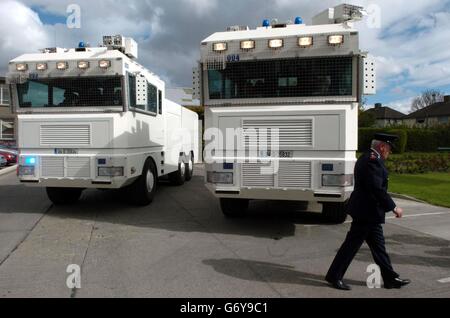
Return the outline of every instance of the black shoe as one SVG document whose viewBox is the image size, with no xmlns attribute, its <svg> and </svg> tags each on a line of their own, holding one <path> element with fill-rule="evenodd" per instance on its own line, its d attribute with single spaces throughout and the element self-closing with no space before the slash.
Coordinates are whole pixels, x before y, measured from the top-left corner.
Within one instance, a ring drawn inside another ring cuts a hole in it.
<svg viewBox="0 0 450 318">
<path fill-rule="evenodd" d="M 331 284 L 333 288 L 338 289 L 336 290 L 349 291 L 351 290 L 351 287 L 343 282 L 342 280 L 335 280 L 337 281 L 329 280 L 327 278 L 327 282 Z"/>
<path fill-rule="evenodd" d="M 397 278 L 396 279 L 389 281 L 385 282 L 384 284 L 384 288 L 387 289 L 399 289 L 411 283 L 411 281 L 407 279 L 403 279 Z"/>
</svg>

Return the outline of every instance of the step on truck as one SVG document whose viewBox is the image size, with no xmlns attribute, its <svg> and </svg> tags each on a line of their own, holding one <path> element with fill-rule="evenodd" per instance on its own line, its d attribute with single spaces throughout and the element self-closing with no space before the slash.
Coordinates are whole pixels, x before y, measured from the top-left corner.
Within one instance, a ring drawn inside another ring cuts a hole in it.
<svg viewBox="0 0 450 318">
<path fill-rule="evenodd" d="M 18 146 L 20 154 L 18 161 L 18 176 L 21 183 L 31 186 L 45 187 L 50 200 L 55 204 L 70 204 L 78 201 L 84 189 L 119 189 L 132 204 L 147 205 L 151 203 L 155 195 L 158 179 L 165 178 L 175 185 L 181 185 L 192 178 L 198 150 L 198 115 L 165 98 L 165 83 L 157 76 L 137 62 L 138 49 L 137 44 L 133 39 L 119 35 L 103 37 L 103 44 L 98 47 L 90 47 L 82 42 L 75 49 L 47 48 L 38 53 L 21 55 L 10 62 L 7 80 L 10 85 L 13 111 L 18 115 Z"/>
</svg>

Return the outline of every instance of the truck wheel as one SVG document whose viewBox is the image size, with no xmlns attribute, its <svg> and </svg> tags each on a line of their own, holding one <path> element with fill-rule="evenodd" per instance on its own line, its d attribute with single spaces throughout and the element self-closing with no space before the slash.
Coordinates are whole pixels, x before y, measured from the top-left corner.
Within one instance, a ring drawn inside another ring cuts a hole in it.
<svg viewBox="0 0 450 318">
<path fill-rule="evenodd" d="M 221 210 L 226 217 L 232 218 L 243 217 L 247 213 L 249 205 L 249 200 L 243 199 L 239 199 L 221 198 L 220 201 Z"/>
<path fill-rule="evenodd" d="M 191 181 L 193 177 L 194 173 L 194 158 L 193 154 L 191 154 L 189 159 L 189 163 L 185 165 L 186 167 L 185 180 L 187 181 Z"/>
<path fill-rule="evenodd" d="M 346 205 L 346 203 L 323 203 L 323 211 L 322 213 L 326 221 L 330 222 L 334 224 L 341 224 L 345 222 L 347 218 Z"/>
<path fill-rule="evenodd" d="M 142 174 L 133 184 L 126 188 L 125 192 L 131 203 L 140 206 L 146 206 L 150 204 L 153 200 L 156 192 L 158 176 L 157 178 L 156 168 L 152 160 L 148 159 L 145 164 L 143 170 Z"/>
<path fill-rule="evenodd" d="M 178 165 L 178 170 L 170 174 L 169 175 L 169 180 L 172 185 L 176 186 L 180 186 L 184 184 L 186 180 L 186 165 L 183 161 L 179 161 L 181 162 Z"/>
<path fill-rule="evenodd" d="M 48 197 L 52 202 L 55 205 L 67 205 L 76 203 L 80 198 L 83 191 L 83 189 L 79 188 L 53 188 L 47 187 L 46 190 Z"/>
</svg>

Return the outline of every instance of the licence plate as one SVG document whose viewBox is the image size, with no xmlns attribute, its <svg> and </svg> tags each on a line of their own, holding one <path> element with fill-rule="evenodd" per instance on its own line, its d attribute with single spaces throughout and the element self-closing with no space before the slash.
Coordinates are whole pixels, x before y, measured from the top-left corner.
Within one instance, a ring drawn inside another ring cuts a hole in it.
<svg viewBox="0 0 450 318">
<path fill-rule="evenodd" d="M 280 151 L 279 153 L 279 157 L 282 158 L 293 158 L 293 151 Z"/>
<path fill-rule="evenodd" d="M 58 155 L 76 155 L 80 152 L 76 149 L 68 149 L 59 148 L 55 149 L 54 153 Z"/>
<path fill-rule="evenodd" d="M 279 151 L 279 155 L 278 158 L 293 158 L 293 151 Z M 260 151 L 259 156 L 262 158 L 268 158 L 273 157 L 271 151 Z"/>
</svg>

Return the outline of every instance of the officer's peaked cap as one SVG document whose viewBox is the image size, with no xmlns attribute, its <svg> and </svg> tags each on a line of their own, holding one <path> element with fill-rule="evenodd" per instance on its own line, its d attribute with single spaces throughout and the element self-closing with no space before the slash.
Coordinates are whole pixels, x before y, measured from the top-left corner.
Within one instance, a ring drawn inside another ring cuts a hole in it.
<svg viewBox="0 0 450 318">
<path fill-rule="evenodd" d="M 395 148 L 395 144 L 399 139 L 399 137 L 394 135 L 384 134 L 383 134 L 380 133 L 375 135 L 375 140 L 381 141 L 386 143 L 390 145 L 393 149 Z"/>
</svg>

